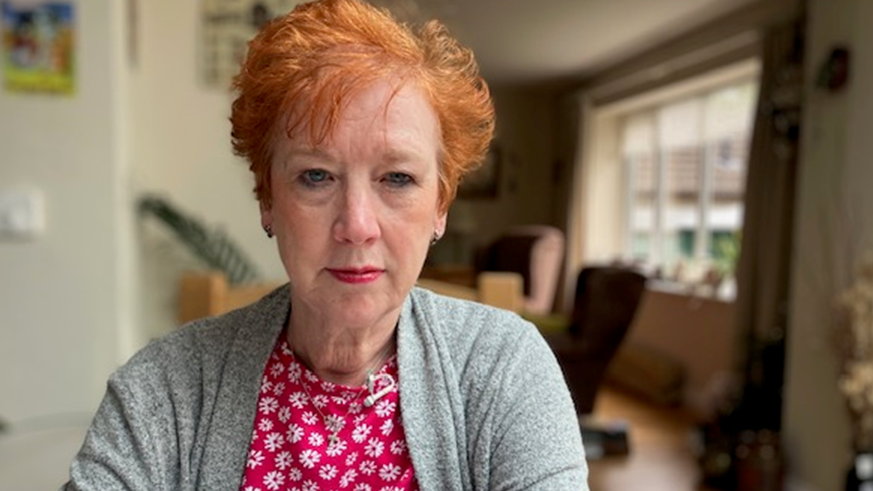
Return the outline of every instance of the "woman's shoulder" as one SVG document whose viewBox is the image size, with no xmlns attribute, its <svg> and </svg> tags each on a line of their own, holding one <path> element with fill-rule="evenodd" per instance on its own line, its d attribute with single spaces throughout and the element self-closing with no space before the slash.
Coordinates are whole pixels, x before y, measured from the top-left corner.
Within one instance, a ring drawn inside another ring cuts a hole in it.
<svg viewBox="0 0 873 491">
<path fill-rule="evenodd" d="M 423 288 L 415 288 L 411 295 L 415 320 L 426 325 L 435 335 L 441 338 L 455 349 L 462 347 L 472 348 L 474 345 L 478 348 L 489 347 L 493 350 L 499 350 L 508 344 L 527 343 L 541 338 L 535 326 L 514 312 L 467 300 L 460 299 L 438 294 Z"/>
<path fill-rule="evenodd" d="M 517 322 L 528 323 L 516 313 L 474 301 L 437 293 L 426 288 L 417 287 L 412 290 L 411 296 L 416 308 L 429 310 L 433 313 L 439 313 L 442 318 L 449 320 L 454 318 L 466 321 L 477 318 L 489 318 L 498 317 L 505 322 L 513 323 Z"/>
<path fill-rule="evenodd" d="M 448 297 L 422 289 L 414 289 L 411 298 L 411 317 L 415 324 L 405 335 L 406 349 L 411 344 L 423 353 L 413 353 L 421 359 L 427 359 L 429 354 L 452 365 L 462 390 L 469 397 L 486 393 L 493 395 L 494 388 L 510 382 L 497 380 L 517 373 L 536 374 L 546 385 L 558 387 L 563 383 L 561 372 L 553 353 L 537 328 L 530 322 L 513 312 L 475 302 Z M 413 340 L 408 332 L 416 332 Z"/>
<path fill-rule="evenodd" d="M 206 365 L 222 364 L 234 351 L 256 351 L 259 346 L 264 345 L 269 349 L 281 330 L 284 318 L 287 314 L 287 287 L 274 291 L 255 303 L 218 316 L 201 318 L 188 322 L 172 332 L 151 341 L 134 355 L 123 367 L 133 371 L 141 366 L 156 367 L 176 371 L 187 368 L 199 371 Z"/>
</svg>

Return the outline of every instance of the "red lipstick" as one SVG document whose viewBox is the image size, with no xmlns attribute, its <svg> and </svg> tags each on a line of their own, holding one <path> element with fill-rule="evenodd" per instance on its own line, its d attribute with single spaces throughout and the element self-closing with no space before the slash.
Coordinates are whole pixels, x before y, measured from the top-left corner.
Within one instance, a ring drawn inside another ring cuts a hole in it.
<svg viewBox="0 0 873 491">
<path fill-rule="evenodd" d="M 362 268 L 329 268 L 326 270 L 338 280 L 344 283 L 353 284 L 363 284 L 370 283 L 377 280 L 384 273 L 383 269 L 372 267 L 366 267 Z"/>
</svg>

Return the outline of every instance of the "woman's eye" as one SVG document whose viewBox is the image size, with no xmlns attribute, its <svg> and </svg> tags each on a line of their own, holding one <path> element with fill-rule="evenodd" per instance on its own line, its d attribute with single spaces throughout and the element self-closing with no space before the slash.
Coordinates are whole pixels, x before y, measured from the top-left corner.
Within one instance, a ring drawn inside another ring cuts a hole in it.
<svg viewBox="0 0 873 491">
<path fill-rule="evenodd" d="M 409 184 L 413 182 L 413 178 L 409 175 L 404 173 L 398 172 L 392 172 L 387 174 L 385 180 L 393 186 L 401 187 Z"/>
<path fill-rule="evenodd" d="M 301 174 L 301 178 L 304 183 L 310 186 L 314 186 L 319 184 L 328 180 L 329 174 L 327 171 L 319 169 L 313 169 L 305 171 Z"/>
</svg>

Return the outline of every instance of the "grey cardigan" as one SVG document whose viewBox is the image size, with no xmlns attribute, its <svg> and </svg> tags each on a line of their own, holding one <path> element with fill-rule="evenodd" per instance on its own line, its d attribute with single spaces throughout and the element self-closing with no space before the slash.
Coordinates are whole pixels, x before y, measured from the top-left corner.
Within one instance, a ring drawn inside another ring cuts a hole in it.
<svg viewBox="0 0 873 491">
<path fill-rule="evenodd" d="M 403 305 L 397 337 L 402 415 L 410 454 L 421 490 L 587 490 L 587 467 L 573 404 L 556 360 L 534 326 L 512 313 L 414 288 Z M 239 490 L 255 418 L 260 382 L 268 357 L 290 311 L 289 289 L 286 285 L 251 306 L 218 317 L 199 320 L 147 346 L 110 377 L 106 393 L 82 447 L 72 463 L 70 480 L 62 490 Z"/>
</svg>

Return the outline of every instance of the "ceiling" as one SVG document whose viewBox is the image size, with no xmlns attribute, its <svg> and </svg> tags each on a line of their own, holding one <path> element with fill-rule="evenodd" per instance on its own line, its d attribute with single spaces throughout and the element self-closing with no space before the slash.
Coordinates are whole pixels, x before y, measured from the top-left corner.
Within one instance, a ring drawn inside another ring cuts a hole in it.
<svg viewBox="0 0 873 491">
<path fill-rule="evenodd" d="M 373 0 L 413 19 L 437 18 L 443 21 L 457 38 L 475 52 L 483 74 L 492 83 L 513 83 L 536 82 L 567 77 L 585 77 L 613 63 L 703 24 L 747 4 L 767 0 Z"/>
</svg>

